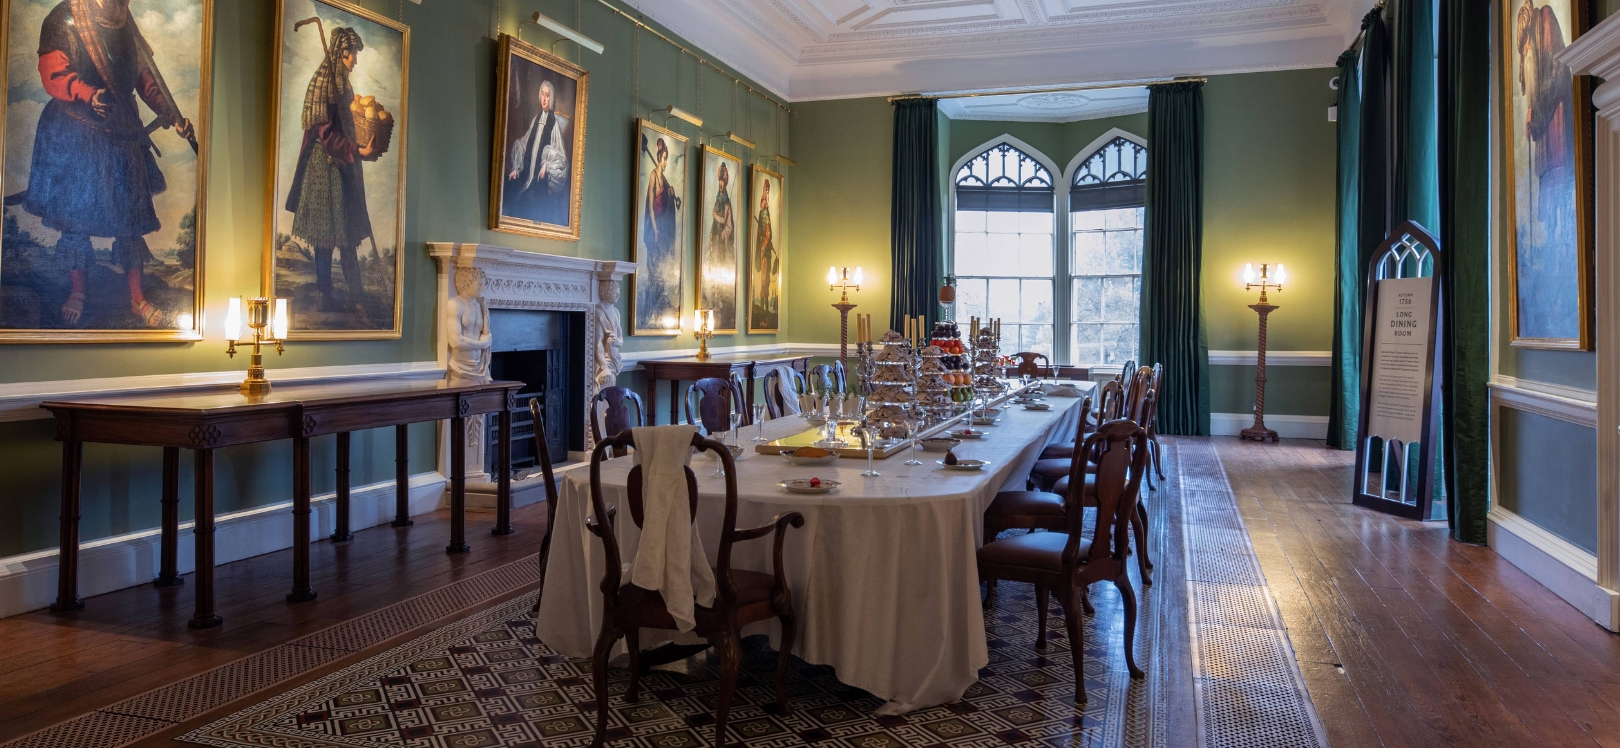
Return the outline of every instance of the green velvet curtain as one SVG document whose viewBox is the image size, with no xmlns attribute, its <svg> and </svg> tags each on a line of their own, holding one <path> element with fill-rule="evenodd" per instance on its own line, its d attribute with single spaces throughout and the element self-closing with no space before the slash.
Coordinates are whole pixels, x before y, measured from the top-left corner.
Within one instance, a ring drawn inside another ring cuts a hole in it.
<svg viewBox="0 0 1620 748">
<path fill-rule="evenodd" d="M 1362 272 L 1359 262 L 1360 116 L 1360 77 L 1359 46 L 1354 46 L 1338 57 L 1337 124 L 1337 241 L 1335 277 L 1335 315 L 1333 332 L 1328 447 L 1353 450 L 1358 430 L 1361 340 L 1360 295 Z"/>
<path fill-rule="evenodd" d="M 1210 400 L 1207 341 L 1203 318 L 1201 264 L 1203 103 L 1201 82 L 1180 82 L 1150 86 L 1147 173 L 1141 311 L 1141 356 L 1143 363 L 1164 365 L 1164 391 L 1159 394 L 1158 431 L 1168 434 L 1207 435 L 1210 429 Z"/>
<path fill-rule="evenodd" d="M 1392 227 L 1391 198 L 1390 38 L 1383 8 L 1375 8 L 1364 16 L 1358 56 L 1356 46 L 1341 57 L 1339 211 L 1340 223 L 1335 290 L 1333 370 L 1330 386 L 1329 444 L 1335 447 L 1353 450 L 1359 423 L 1365 272 L 1371 256 Z"/>
<path fill-rule="evenodd" d="M 1436 232 L 1439 222 L 1439 177 L 1437 112 L 1435 26 L 1435 0 L 1390 0 L 1394 34 L 1392 87 L 1394 140 L 1392 157 L 1394 166 L 1391 194 L 1391 225 L 1398 225 L 1406 220 L 1414 220 L 1432 233 Z"/>
<path fill-rule="evenodd" d="M 921 98 L 895 100 L 891 205 L 891 243 L 893 290 L 891 301 L 891 328 L 896 328 L 905 315 L 920 315 L 931 323 L 937 318 L 938 288 L 942 278 L 943 248 L 940 240 L 942 223 L 939 190 L 937 100 Z"/>
<path fill-rule="evenodd" d="M 1490 119 L 1490 16 L 1472 0 L 1440 0 L 1439 85 L 1439 238 L 1444 248 L 1440 262 L 1447 324 L 1439 356 L 1443 364 L 1443 431 L 1452 437 L 1444 441 L 1444 478 L 1452 537 L 1471 543 L 1485 543 L 1489 490 L 1489 407 L 1488 398 L 1490 309 L 1489 190 L 1490 131 L 1481 124 Z"/>
</svg>

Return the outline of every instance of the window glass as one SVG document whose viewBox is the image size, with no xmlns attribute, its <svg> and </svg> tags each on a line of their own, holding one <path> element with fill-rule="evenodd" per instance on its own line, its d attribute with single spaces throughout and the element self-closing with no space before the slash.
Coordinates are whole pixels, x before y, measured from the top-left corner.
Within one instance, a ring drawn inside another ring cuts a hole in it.
<svg viewBox="0 0 1620 748">
<path fill-rule="evenodd" d="M 1035 351 L 1049 356 L 1053 354 L 1055 249 L 1055 194 L 1051 172 L 1029 155 L 1008 144 L 996 144 L 971 159 L 956 174 L 954 269 L 957 281 L 958 320 L 973 316 L 1002 319 L 1004 352 Z"/>
<path fill-rule="evenodd" d="M 1070 269 L 1071 297 L 1069 326 L 1072 363 L 1079 366 L 1117 366 L 1138 358 L 1140 291 L 1145 195 L 1146 148 L 1124 138 L 1117 138 L 1101 147 L 1077 169 L 1070 187 Z"/>
</svg>

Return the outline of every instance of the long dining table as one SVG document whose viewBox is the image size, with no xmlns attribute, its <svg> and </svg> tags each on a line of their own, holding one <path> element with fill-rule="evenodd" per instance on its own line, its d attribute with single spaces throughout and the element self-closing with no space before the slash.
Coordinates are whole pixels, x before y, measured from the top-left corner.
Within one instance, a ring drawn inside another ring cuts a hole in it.
<svg viewBox="0 0 1620 748">
<path fill-rule="evenodd" d="M 944 454 L 908 449 L 875 462 L 881 477 L 864 477 L 866 458 L 843 458 L 827 466 L 794 466 L 781 456 L 757 453 L 752 440 L 761 429 L 752 425 L 723 435 L 747 450 L 737 461 L 738 527 L 759 526 L 782 512 L 802 512 L 806 526 L 788 531 L 784 562 L 800 627 L 795 655 L 808 663 L 832 666 L 839 680 L 887 700 L 878 713 L 895 714 L 958 700 L 989 661 L 975 553 L 982 542 L 983 513 L 1000 490 L 1022 490 L 1029 470 L 1046 445 L 1073 439 L 1081 414 L 1079 397 L 1049 397 L 1050 411 L 1032 411 L 1007 403 L 995 425 L 975 426 L 986 438 L 963 441 L 955 450 L 959 457 L 987 460 L 990 464 L 980 471 L 945 470 L 937 462 Z M 591 511 L 587 470 L 569 472 L 562 481 L 538 624 L 538 637 L 561 655 L 590 657 L 603 619 L 603 546 L 585 528 Z M 724 477 L 715 476 L 716 461 L 704 455 L 692 458 L 700 493 L 696 523 L 711 564 L 717 558 L 724 503 Z M 622 548 L 636 548 L 640 532 L 623 506 L 631 456 L 604 461 L 600 471 L 606 506 L 620 506 L 614 526 Z M 762 540 L 733 545 L 732 568 L 772 572 L 771 542 Z M 776 485 L 782 479 L 811 477 L 841 482 L 830 494 L 792 494 Z M 800 415 L 765 421 L 762 430 L 766 438 L 781 438 L 812 428 Z M 641 646 L 702 643 L 699 638 L 670 631 L 645 630 Z M 780 630 L 775 619 L 744 628 L 744 635 L 767 634 L 776 647 Z M 914 454 L 923 465 L 902 464 Z"/>
</svg>

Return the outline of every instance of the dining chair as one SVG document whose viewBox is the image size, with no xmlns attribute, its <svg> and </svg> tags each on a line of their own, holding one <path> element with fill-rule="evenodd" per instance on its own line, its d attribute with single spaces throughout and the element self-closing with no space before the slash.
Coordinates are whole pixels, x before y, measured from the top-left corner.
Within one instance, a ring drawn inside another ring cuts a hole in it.
<svg viewBox="0 0 1620 748">
<path fill-rule="evenodd" d="M 827 364 L 820 364 L 811 368 L 809 380 L 817 395 L 827 395 L 841 392 L 831 365 Z"/>
<path fill-rule="evenodd" d="M 599 391 L 591 400 L 591 425 L 593 442 L 601 440 L 629 428 L 645 426 L 645 407 L 641 397 L 629 388 L 618 386 L 608 386 Z M 631 416 L 630 405 L 634 405 L 634 417 Z M 614 456 L 623 456 L 625 452 L 618 452 Z"/>
<path fill-rule="evenodd" d="M 764 379 L 764 394 L 769 418 L 774 419 L 802 412 L 797 396 L 807 395 L 807 382 L 804 376 L 796 370 L 788 367 L 778 367 L 768 372 Z M 791 401 L 783 392 L 789 392 L 794 396 Z"/>
<path fill-rule="evenodd" d="M 1162 463 L 1162 453 L 1156 430 L 1156 412 L 1157 400 L 1155 400 L 1152 413 L 1146 415 L 1139 422 L 1146 429 L 1151 450 L 1152 466 L 1160 480 L 1166 480 Z M 1152 368 L 1151 387 L 1158 397 L 1162 398 L 1163 388 L 1163 365 L 1156 363 Z M 1154 488 L 1151 472 L 1148 479 L 1150 490 Z"/>
<path fill-rule="evenodd" d="M 540 601 L 543 594 L 558 500 L 558 493 L 547 441 L 542 407 L 538 398 L 532 398 L 529 402 L 529 408 L 534 426 L 534 438 L 536 454 L 536 461 L 540 467 L 543 478 L 547 518 L 545 532 L 541 540 L 538 559 L 540 586 L 531 612 L 537 614 L 540 607 Z"/>
<path fill-rule="evenodd" d="M 1016 378 L 1027 375 L 1034 379 L 1054 377 L 1055 372 L 1047 355 L 1036 352 L 1019 352 L 1011 355 L 1021 360 L 1015 366 L 1007 367 L 1005 374 L 1010 378 Z M 1036 363 L 1044 360 L 1044 365 Z"/>
<path fill-rule="evenodd" d="M 1048 530 L 1061 531 L 1066 528 L 1063 496 L 1047 491 L 1026 490 L 1022 491 L 1002 491 L 997 494 L 985 512 L 983 520 L 983 541 L 990 542 L 1002 532 L 1011 529 Z M 1090 409 L 1091 399 L 1087 396 L 1080 405 L 1082 416 L 1076 428 L 1075 440 L 1082 441 L 1087 433 L 1087 414 Z"/>
<path fill-rule="evenodd" d="M 1145 497 L 1138 497 L 1136 510 L 1137 516 L 1131 521 L 1138 548 L 1138 564 L 1144 587 L 1152 585 L 1151 572 L 1154 568 L 1147 546 L 1149 523 L 1148 508 Z M 1085 506 L 1095 506 L 1092 486 L 1090 482 L 1091 473 L 1095 473 L 1095 465 L 1086 465 L 1087 479 L 1080 497 Z M 1052 484 L 1048 491 L 1071 498 L 1071 477 L 1065 476 Z M 1156 412 L 1157 392 L 1149 391 L 1144 399 L 1146 412 L 1150 414 Z"/>
<path fill-rule="evenodd" d="M 1037 625 L 1036 649 L 1045 649 L 1049 594 L 1056 592 L 1064 616 L 1073 661 L 1076 704 L 1085 704 L 1083 627 L 1079 593 L 1095 582 L 1112 582 L 1119 591 L 1124 609 L 1124 651 L 1127 667 L 1133 679 L 1146 676 L 1134 660 L 1134 640 L 1137 606 L 1126 559 L 1130 552 L 1130 524 L 1135 512 L 1147 456 L 1145 430 L 1133 422 L 1124 419 L 1105 424 L 1085 440 L 1081 450 L 1089 459 L 1077 462 L 1070 478 L 1076 481 L 1086 480 L 1085 463 L 1094 463 L 1097 471 L 1092 479 L 1098 512 L 1092 536 L 1084 537 L 1084 507 L 1074 499 L 1065 503 L 1065 531 L 1022 534 L 988 542 L 977 551 L 979 578 L 1024 582 L 1035 585 Z"/>
<path fill-rule="evenodd" d="M 1066 460 L 1072 457 L 1079 440 L 1073 442 L 1049 445 L 1043 449 L 1036 464 L 1032 467 L 1028 482 L 1042 490 L 1049 490 L 1049 485 L 1066 473 L 1067 463 L 1048 462 L 1052 460 Z M 1086 413 L 1081 417 L 1097 424 L 1123 417 L 1123 396 L 1120 382 L 1116 379 L 1101 384 L 1097 391 L 1097 409 Z"/>
<path fill-rule="evenodd" d="M 731 430 L 730 415 L 743 410 L 739 389 L 726 379 L 710 377 L 698 380 L 688 387 L 685 398 L 685 417 L 687 425 L 701 425 L 707 435 Z"/>
<path fill-rule="evenodd" d="M 725 504 L 714 574 L 717 595 L 711 607 L 694 607 L 695 634 L 708 640 L 720 658 L 720 688 L 716 698 L 715 745 L 725 746 L 726 726 L 741 664 L 740 639 L 743 626 L 777 617 L 782 625 L 776 677 L 777 714 L 790 713 L 784 681 L 796 633 L 796 618 L 784 568 L 784 543 L 788 527 L 801 528 L 805 520 L 799 512 L 786 512 L 759 527 L 737 530 L 737 473 L 731 452 L 717 440 L 694 435 L 690 446 L 716 455 L 725 469 Z M 593 748 L 604 746 L 609 718 L 608 661 L 619 638 L 625 638 L 629 656 L 630 683 L 623 700 L 637 702 L 640 693 L 639 630 L 645 628 L 673 630 L 677 628 L 661 594 L 624 582 L 616 521 L 617 506 L 606 507 L 599 470 L 610 448 L 634 446 L 634 432 L 626 431 L 597 444 L 592 453 L 589 477 L 593 516 L 585 521 L 589 531 L 601 540 L 606 564 L 600 588 L 604 597 L 602 628 L 593 653 L 593 682 L 598 714 Z M 774 534 L 773 574 L 731 568 L 732 545 Z M 626 498 L 632 520 L 641 528 L 644 518 L 642 466 L 636 464 L 627 475 Z M 696 476 L 689 466 L 685 471 L 686 492 L 694 524 L 697 520 L 700 496 Z"/>
</svg>

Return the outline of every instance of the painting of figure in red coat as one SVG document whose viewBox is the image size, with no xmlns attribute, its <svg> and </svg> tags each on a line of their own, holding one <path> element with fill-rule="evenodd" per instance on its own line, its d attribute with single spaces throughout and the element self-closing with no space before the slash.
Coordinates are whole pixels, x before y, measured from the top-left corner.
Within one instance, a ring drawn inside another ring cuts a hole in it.
<svg viewBox="0 0 1620 748">
<path fill-rule="evenodd" d="M 7 15 L 3 233 L 0 237 L 0 340 L 18 342 L 85 340 L 196 340 L 202 288 L 204 170 L 212 0 L 12 0 L 4 6 Z"/>
</svg>

